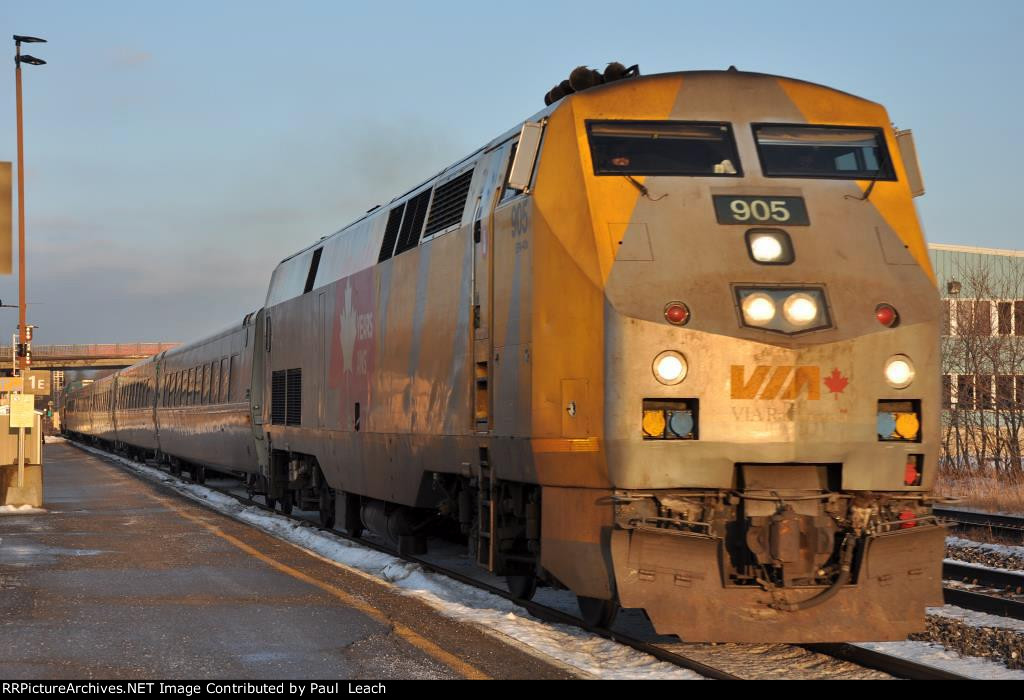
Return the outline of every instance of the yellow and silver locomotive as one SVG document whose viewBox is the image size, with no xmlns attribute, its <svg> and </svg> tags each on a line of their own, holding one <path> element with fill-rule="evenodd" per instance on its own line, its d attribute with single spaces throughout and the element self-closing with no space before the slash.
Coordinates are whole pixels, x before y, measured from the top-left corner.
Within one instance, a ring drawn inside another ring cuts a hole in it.
<svg viewBox="0 0 1024 700">
<path fill-rule="evenodd" d="M 697 641 L 834 641 L 898 639 L 923 628 L 925 605 L 940 604 L 944 531 L 929 513 L 938 449 L 938 295 L 912 199 L 922 189 L 909 133 L 894 131 L 883 106 L 800 80 L 729 70 L 624 77 L 564 96 L 553 91 L 549 107 L 404 195 L 278 264 L 264 308 L 215 341 L 171 352 L 121 376 L 144 374 L 152 436 L 120 416 L 118 377 L 82 389 L 68 409 L 67 430 L 161 455 L 175 463 L 239 472 L 272 503 L 320 508 L 324 521 L 355 533 L 366 526 L 412 549 L 431 528 L 461 529 L 476 560 L 528 597 L 539 582 L 571 588 L 588 620 L 608 624 L 619 606 L 644 609 L 658 631 Z M 230 436 L 233 448 L 214 447 L 214 435 Z"/>
</svg>

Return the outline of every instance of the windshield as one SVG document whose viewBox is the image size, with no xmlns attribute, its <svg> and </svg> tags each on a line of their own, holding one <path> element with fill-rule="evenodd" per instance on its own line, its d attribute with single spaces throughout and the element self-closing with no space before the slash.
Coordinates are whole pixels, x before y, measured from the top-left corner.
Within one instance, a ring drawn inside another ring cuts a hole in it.
<svg viewBox="0 0 1024 700">
<path fill-rule="evenodd" d="M 894 180 L 895 176 L 881 129 L 870 128 L 787 125 L 755 125 L 753 129 L 764 175 L 770 177 L 813 177 L 843 179 L 871 179 Z"/>
<path fill-rule="evenodd" d="M 648 175 L 741 176 L 742 172 L 731 128 L 728 124 L 661 121 L 590 121 L 587 125 L 595 175 Z"/>
</svg>

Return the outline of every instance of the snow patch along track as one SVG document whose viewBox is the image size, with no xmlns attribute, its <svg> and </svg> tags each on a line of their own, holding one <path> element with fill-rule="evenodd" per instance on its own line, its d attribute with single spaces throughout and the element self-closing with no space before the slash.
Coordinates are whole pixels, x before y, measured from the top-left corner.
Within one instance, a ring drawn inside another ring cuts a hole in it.
<svg viewBox="0 0 1024 700">
<path fill-rule="evenodd" d="M 202 486 L 181 481 L 162 471 L 92 447 L 72 443 L 77 447 L 105 459 L 115 461 L 146 479 L 166 486 L 221 513 L 282 539 L 349 571 L 392 584 L 406 594 L 416 597 L 447 617 L 472 624 L 545 658 L 553 659 L 583 676 L 601 679 L 664 679 L 697 680 L 703 676 L 572 626 L 542 622 L 512 602 L 441 575 L 425 572 L 422 567 L 359 545 L 299 521 L 243 504 L 234 498 Z"/>
<path fill-rule="evenodd" d="M 393 584 L 406 594 L 415 596 L 448 617 L 476 625 L 513 644 L 556 661 L 585 676 L 606 679 L 699 679 L 701 675 L 571 625 L 539 621 L 512 601 L 441 574 L 427 571 L 421 566 L 363 546 L 300 521 L 239 502 L 238 498 L 178 479 L 158 469 L 98 449 L 72 442 L 76 447 L 122 465 L 146 479 L 160 483 L 223 514 L 256 527 L 350 571 Z M 821 654 L 788 645 L 700 645 L 675 642 L 657 644 L 658 649 L 721 668 L 726 676 L 735 669 L 737 677 L 756 678 L 881 678 L 887 675 Z M 971 677 L 990 678 L 1007 669 L 999 664 L 975 660 L 967 673 L 965 664 L 952 664 L 934 652 L 925 664 Z M 909 655 L 887 651 L 883 653 L 915 661 Z"/>
</svg>

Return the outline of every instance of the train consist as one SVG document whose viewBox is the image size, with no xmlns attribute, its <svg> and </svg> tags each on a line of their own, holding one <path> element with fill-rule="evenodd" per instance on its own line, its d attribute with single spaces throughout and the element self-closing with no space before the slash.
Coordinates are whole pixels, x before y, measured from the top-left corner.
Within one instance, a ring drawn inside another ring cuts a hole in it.
<svg viewBox="0 0 1024 700">
<path fill-rule="evenodd" d="M 928 500 L 937 464 L 939 300 L 912 197 L 922 191 L 910 133 L 895 131 L 883 106 L 821 85 L 732 69 L 642 76 L 623 69 L 575 93 L 567 82 L 547 95 L 548 107 L 422 184 L 281 262 L 273 272 L 264 306 L 221 334 L 166 352 L 78 390 L 66 397 L 64 429 L 74 436 L 160 459 L 202 481 L 206 469 L 237 473 L 272 506 L 319 509 L 323 522 L 355 534 L 367 527 L 414 551 L 430 531 L 463 538 L 479 565 L 506 577 L 513 592 L 528 598 L 539 583 L 573 590 L 588 621 L 608 625 L 619 607 L 643 608 L 658 631 L 691 640 L 808 642 L 901 639 L 924 626 L 924 607 L 941 603 L 942 530 Z"/>
</svg>

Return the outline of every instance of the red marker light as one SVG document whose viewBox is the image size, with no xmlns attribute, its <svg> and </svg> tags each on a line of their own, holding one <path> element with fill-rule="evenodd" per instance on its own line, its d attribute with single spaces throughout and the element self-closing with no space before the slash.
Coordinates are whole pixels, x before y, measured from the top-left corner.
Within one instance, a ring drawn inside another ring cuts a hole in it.
<svg viewBox="0 0 1024 700">
<path fill-rule="evenodd" d="M 900 513 L 898 517 L 901 522 L 900 525 L 900 529 L 907 529 L 915 527 L 917 523 L 915 514 L 911 510 L 907 510 Z"/>
<path fill-rule="evenodd" d="M 690 313 L 686 305 L 680 302 L 670 302 L 665 308 L 664 313 L 665 319 L 674 325 L 684 325 L 689 321 Z"/>
<path fill-rule="evenodd" d="M 884 303 L 877 306 L 875 312 L 876 318 L 883 326 L 890 327 L 894 327 L 898 324 L 899 317 L 898 313 L 894 307 Z"/>
<path fill-rule="evenodd" d="M 917 486 L 921 485 L 921 479 L 922 475 L 920 469 L 917 455 L 908 455 L 905 465 L 904 482 L 905 486 Z"/>
</svg>

